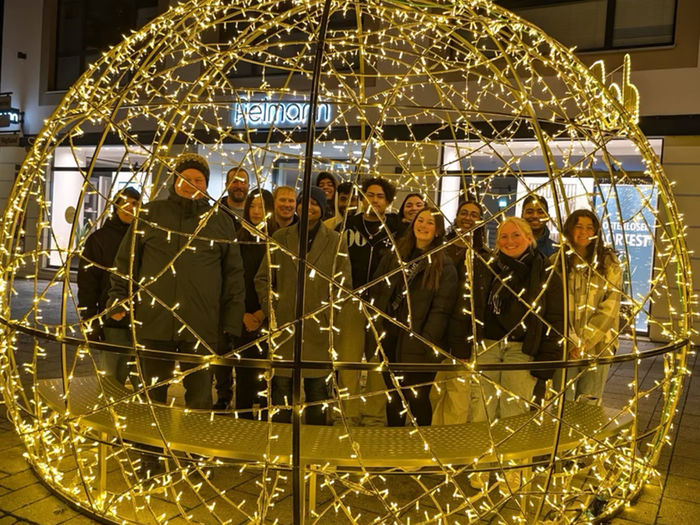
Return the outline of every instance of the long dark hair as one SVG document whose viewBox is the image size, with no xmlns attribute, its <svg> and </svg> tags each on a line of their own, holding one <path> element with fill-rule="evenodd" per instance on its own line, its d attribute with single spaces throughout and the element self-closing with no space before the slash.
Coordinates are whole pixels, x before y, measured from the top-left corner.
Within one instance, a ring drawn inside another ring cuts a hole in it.
<svg viewBox="0 0 700 525">
<path fill-rule="evenodd" d="M 486 248 L 485 233 L 485 226 L 483 224 L 472 230 L 472 248 L 477 251 L 482 251 Z M 481 219 L 483 220 L 484 208 L 477 200 L 469 199 L 467 200 L 461 201 L 458 207 L 453 225 L 456 225 L 459 214 L 463 207 L 469 204 L 474 205 L 479 210 Z M 449 238 L 457 236 L 457 231 L 456 226 L 453 226 L 450 232 Z"/>
<path fill-rule="evenodd" d="M 600 272 L 605 270 L 606 256 L 615 254 L 612 248 L 606 247 L 603 238 L 601 224 L 596 214 L 587 209 L 579 209 L 571 213 L 565 221 L 563 229 L 564 236 L 570 246 L 573 246 L 573 231 L 580 217 L 585 217 L 591 219 L 594 227 L 594 232 L 595 238 L 587 245 L 585 259 L 595 270 Z"/>
<path fill-rule="evenodd" d="M 413 197 L 417 197 L 421 199 L 425 205 L 425 200 L 421 194 L 417 193 L 411 193 L 406 196 L 401 205 L 398 213 L 399 217 L 399 219 L 403 221 L 404 219 L 404 209 L 406 204 L 408 200 L 409 199 Z"/>
<path fill-rule="evenodd" d="M 421 214 L 428 212 L 433 216 L 435 222 L 436 232 L 436 236 L 426 250 L 427 253 L 444 243 L 445 233 L 445 224 L 444 219 L 441 213 L 437 208 L 426 206 L 418 212 L 403 235 L 399 239 L 397 245 L 397 250 L 403 261 L 409 260 L 416 247 L 416 239 L 414 231 L 414 226 L 416 221 Z M 423 273 L 422 287 L 432 290 L 437 290 L 443 269 L 445 255 L 443 250 L 439 250 L 430 255 L 430 263 Z"/>
<path fill-rule="evenodd" d="M 276 224 L 272 217 L 274 206 L 274 201 L 272 193 L 266 189 L 256 188 L 248 194 L 244 203 L 244 208 L 243 219 L 251 225 L 250 210 L 254 199 L 258 197 L 262 197 L 263 203 L 264 213 L 270 216 L 265 221 L 265 231 L 268 235 L 272 235 L 276 228 Z M 243 239 L 248 240 L 252 239 L 253 235 L 245 227 L 241 226 L 238 233 L 239 240 Z"/>
</svg>

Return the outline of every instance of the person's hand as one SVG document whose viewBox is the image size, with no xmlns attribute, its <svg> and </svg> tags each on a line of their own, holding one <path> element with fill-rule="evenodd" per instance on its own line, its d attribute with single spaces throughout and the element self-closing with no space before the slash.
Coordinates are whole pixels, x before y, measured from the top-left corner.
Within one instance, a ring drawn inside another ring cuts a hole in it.
<svg viewBox="0 0 700 525">
<path fill-rule="evenodd" d="M 263 321 L 260 320 L 253 314 L 246 312 L 243 317 L 243 321 L 245 328 L 248 332 L 253 332 L 259 329 Z"/>
<path fill-rule="evenodd" d="M 574 359 L 574 360 L 583 358 L 582 357 L 582 350 L 579 346 L 574 346 L 569 349 L 569 359 Z"/>
<path fill-rule="evenodd" d="M 120 321 L 126 316 L 126 312 L 122 311 L 123 312 L 118 312 L 111 315 L 110 318 L 115 321 Z"/>
</svg>

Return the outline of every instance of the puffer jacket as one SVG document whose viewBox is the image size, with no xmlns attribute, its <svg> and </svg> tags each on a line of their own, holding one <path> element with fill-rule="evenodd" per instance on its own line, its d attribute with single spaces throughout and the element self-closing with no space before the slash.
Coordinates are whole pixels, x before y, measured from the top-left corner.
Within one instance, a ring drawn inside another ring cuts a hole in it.
<svg viewBox="0 0 700 525">
<path fill-rule="evenodd" d="M 244 310 L 245 291 L 242 261 L 231 220 L 221 210 L 213 210 L 206 199 L 189 199 L 178 196 L 172 186 L 168 198 L 153 201 L 144 206 L 123 240 L 114 262 L 120 275 L 112 275 L 112 285 L 109 295 L 110 305 L 130 297 L 129 281 L 121 277 L 130 275 L 135 299 L 134 318 L 136 322 L 136 334 L 139 339 L 201 341 L 212 344 L 217 342 L 221 330 L 235 336 L 240 335 Z"/>
<path fill-rule="evenodd" d="M 410 334 L 418 334 L 428 341 L 439 346 L 443 342 L 446 328 L 457 297 L 457 273 L 451 259 L 445 256 L 438 286 L 435 291 L 423 286 L 423 277 L 428 265 L 427 258 L 419 258 L 420 253 L 414 252 L 411 258 L 417 266 L 417 271 L 409 284 L 408 293 L 401 301 L 401 295 L 405 290 L 405 280 L 403 272 L 394 273 L 388 280 L 382 279 L 370 288 L 370 295 L 376 307 L 399 322 L 408 326 L 409 330 L 405 330 L 385 320 L 379 322 L 387 332 L 393 332 L 392 339 L 395 339 L 395 348 L 386 348 L 387 352 L 398 362 L 412 362 L 427 363 L 440 361 L 445 357 L 434 352 L 432 348 Z M 378 266 L 373 279 L 376 279 L 399 267 L 396 251 L 385 254 Z M 410 271 L 410 263 L 406 268 Z"/>
</svg>

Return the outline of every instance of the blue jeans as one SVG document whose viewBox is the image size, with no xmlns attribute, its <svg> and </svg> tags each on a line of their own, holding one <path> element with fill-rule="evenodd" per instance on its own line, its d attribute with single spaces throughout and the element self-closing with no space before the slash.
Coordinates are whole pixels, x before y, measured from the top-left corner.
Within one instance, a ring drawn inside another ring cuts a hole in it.
<svg viewBox="0 0 700 525">
<path fill-rule="evenodd" d="M 275 376 L 272 379 L 272 390 L 271 397 L 274 405 L 283 405 L 287 404 L 291 405 L 293 393 L 293 382 L 291 377 Z M 310 402 L 321 401 L 329 399 L 329 393 L 326 382 L 324 377 L 316 378 L 303 378 L 304 386 L 305 402 Z M 304 411 L 306 424 L 317 425 L 326 425 L 326 416 L 322 409 L 322 405 L 318 404 L 312 406 L 306 407 Z M 274 421 L 291 423 L 291 410 L 280 410 L 273 417 Z"/>
<path fill-rule="evenodd" d="M 191 373 L 186 371 L 201 365 L 194 363 L 180 362 L 180 368 L 184 375 L 183 382 L 185 389 L 185 402 L 187 407 L 193 409 L 205 409 L 210 410 L 212 406 L 212 377 L 210 368 L 201 369 Z M 159 382 L 170 380 L 173 376 L 175 361 L 171 359 L 160 359 L 143 356 L 140 360 L 143 375 L 147 386 L 151 385 L 153 380 L 157 378 Z M 202 344 L 195 350 L 195 343 L 186 341 L 143 340 L 139 341 L 148 349 L 166 351 L 173 353 L 205 354 L 206 350 Z M 155 401 L 163 404 L 167 404 L 167 391 L 169 384 L 149 389 L 149 396 Z"/>
<path fill-rule="evenodd" d="M 472 396 L 471 414 L 473 422 L 491 420 L 497 417 L 502 418 L 523 414 L 529 411 L 528 403 L 531 399 L 537 379 L 530 374 L 530 370 L 522 370 L 506 371 L 494 370 L 482 372 L 489 380 L 475 376 L 476 384 L 472 387 L 476 390 Z M 526 363 L 532 361 L 532 357 L 522 352 L 522 343 L 485 340 L 487 350 L 477 354 L 476 358 L 477 364 L 496 363 Z M 497 386 L 500 390 L 500 396 L 497 396 Z"/>
</svg>

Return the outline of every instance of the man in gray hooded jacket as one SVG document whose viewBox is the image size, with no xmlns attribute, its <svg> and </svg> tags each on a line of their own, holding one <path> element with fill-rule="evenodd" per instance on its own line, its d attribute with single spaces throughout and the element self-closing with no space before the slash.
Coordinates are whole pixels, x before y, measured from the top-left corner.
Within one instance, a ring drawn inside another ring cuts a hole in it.
<svg viewBox="0 0 700 525">
<path fill-rule="evenodd" d="M 166 199 L 155 200 L 145 205 L 121 244 L 115 260 L 117 271 L 112 277 L 112 287 L 109 294 L 115 320 L 132 314 L 137 344 L 150 350 L 203 355 L 213 354 L 220 332 L 234 337 L 241 332 L 245 293 L 242 260 L 230 219 L 222 212 L 210 205 L 206 193 L 209 177 L 209 168 L 205 159 L 197 154 L 187 153 L 178 157 L 175 169 L 176 179 Z M 180 368 L 184 375 L 185 399 L 188 408 L 211 409 L 211 371 L 206 365 L 181 361 Z M 173 359 L 149 357 L 140 358 L 141 371 L 147 387 L 172 378 L 174 365 Z M 167 401 L 167 384 L 149 390 L 150 399 L 163 403 Z"/>
</svg>

